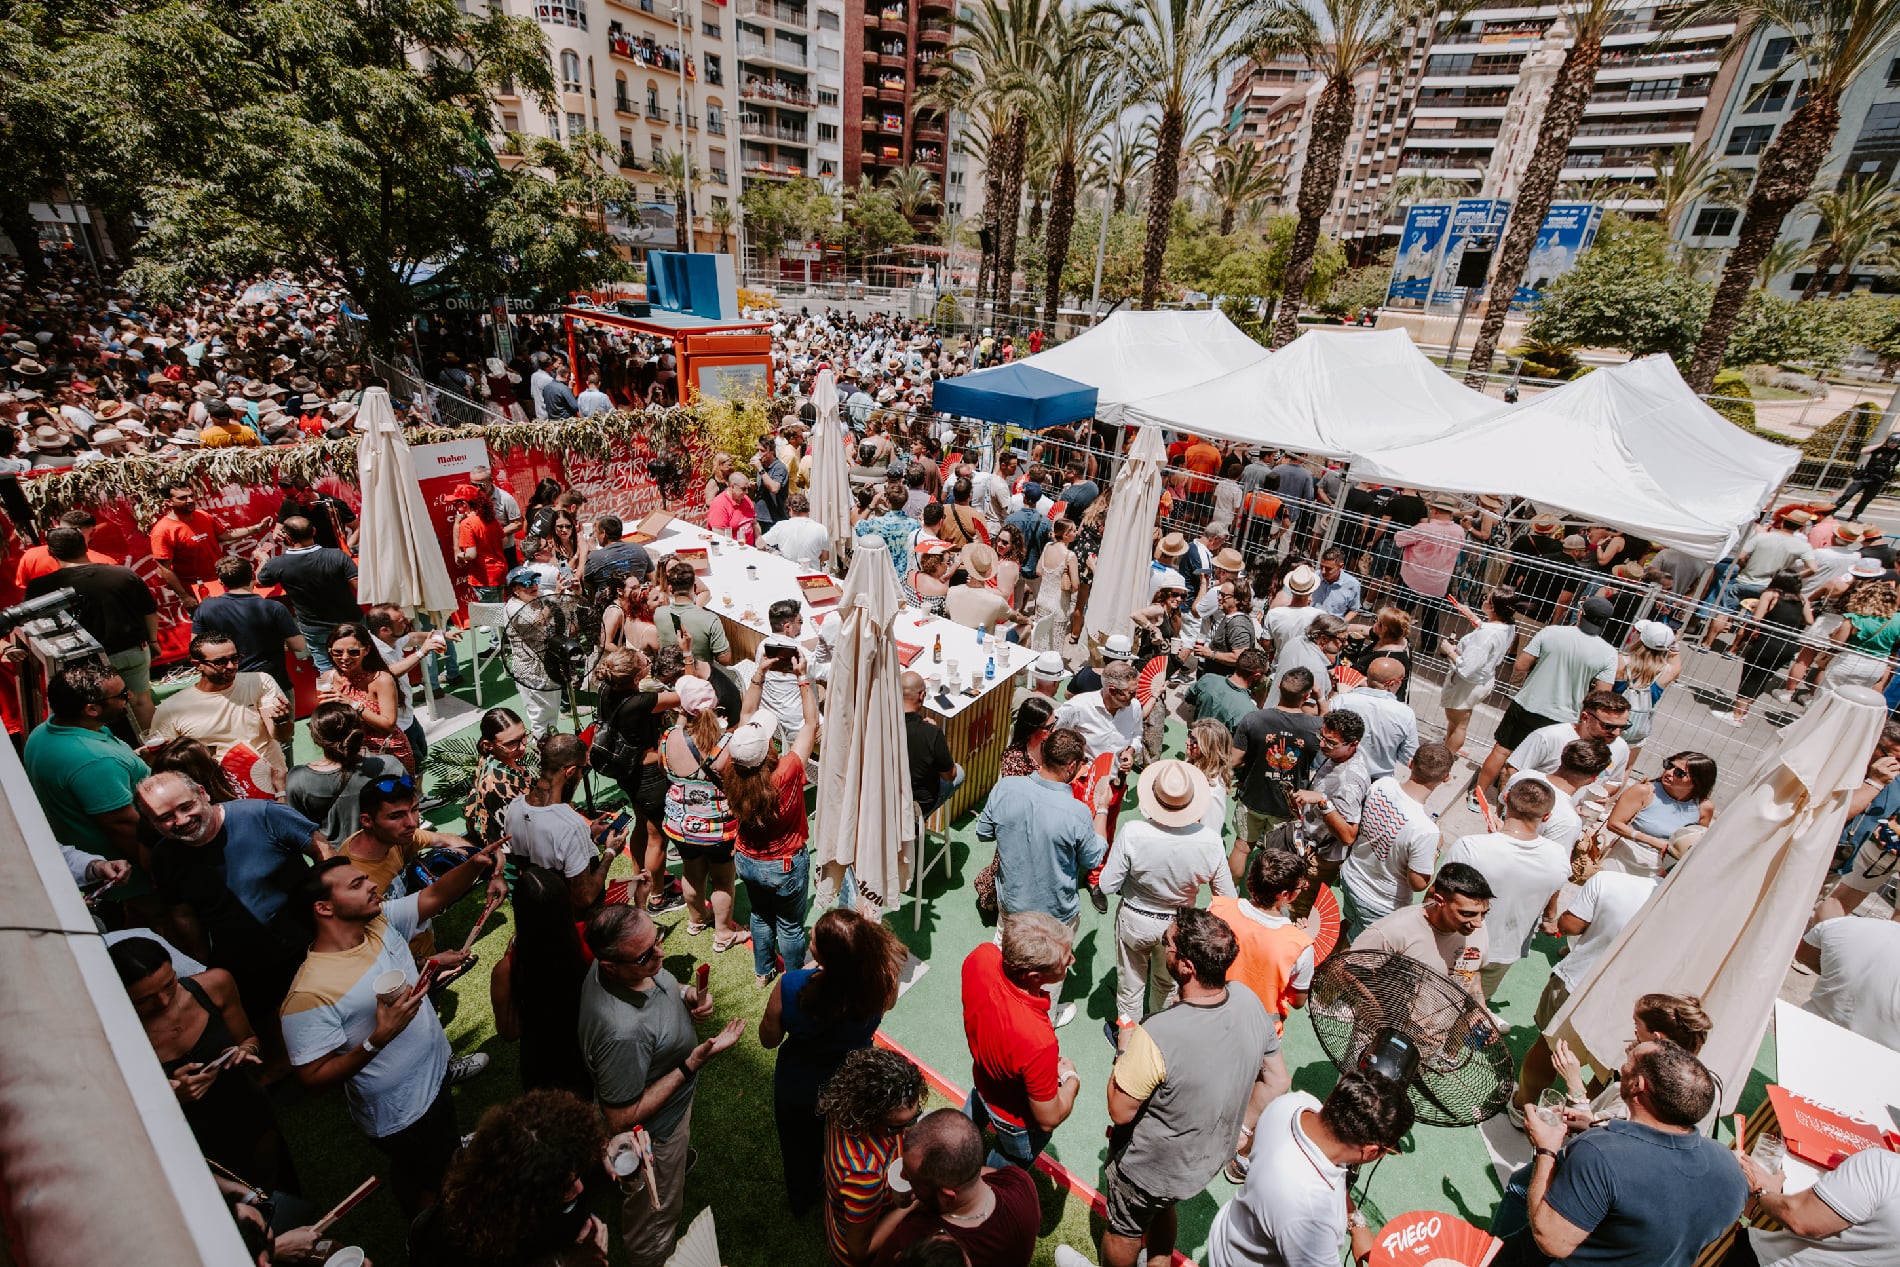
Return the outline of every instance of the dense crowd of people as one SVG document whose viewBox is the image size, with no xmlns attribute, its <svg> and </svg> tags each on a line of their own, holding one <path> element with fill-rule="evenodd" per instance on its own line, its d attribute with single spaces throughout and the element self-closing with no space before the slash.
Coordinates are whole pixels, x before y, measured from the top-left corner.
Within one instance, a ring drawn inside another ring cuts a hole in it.
<svg viewBox="0 0 1900 1267">
<path fill-rule="evenodd" d="M 321 1262 L 333 1245 L 291 1215 L 304 1177 L 336 1159 L 292 1155 L 271 1088 L 285 1080 L 339 1100 L 385 1164 L 417 1264 L 607 1263 L 611 1193 L 619 1261 L 659 1267 L 679 1235 L 701 1072 L 743 1041 L 775 1052 L 771 1112 L 756 1108 L 744 1147 L 776 1134 L 787 1206 L 842 1264 L 1029 1264 L 1042 1226 L 1035 1163 L 1085 1094 L 1107 1102 L 1103 1264 L 1168 1263 L 1181 1239 L 1176 1208 L 1225 1181 L 1205 1252 L 1213 1267 L 1364 1259 L 1375 1232 L 1350 1197 L 1357 1169 L 1403 1148 L 1415 1116 L 1406 1087 L 1375 1069 L 1346 1071 L 1323 1097 L 1293 1088 L 1284 1027 L 1309 1000 L 1320 952 L 1306 914 L 1322 887 L 1337 894 L 1345 948 L 1405 956 L 1454 981 L 1495 1024 L 1498 993 L 1534 988 L 1539 1032 L 1716 818 L 1717 761 L 1690 747 L 1638 766 L 1689 650 L 1738 658 L 1743 681 L 1714 724 L 1742 726 L 1751 699 L 1886 683 L 1900 632 L 1900 579 L 1882 534 L 1824 504 L 1788 506 L 1717 567 L 1512 501 L 1349 486 L 1338 468 L 1178 435 L 1129 632 L 1082 638 L 1114 495 L 1114 443 L 1091 427 L 1053 429 L 1004 448 L 929 407 L 932 381 L 1040 349 L 1040 337 L 946 337 L 916 320 L 786 311 L 774 318 L 775 367 L 796 403 L 747 456 L 724 454 L 703 476 L 708 527 L 821 570 L 843 536 L 885 544 L 907 603 L 1033 649 L 998 777 L 973 814 L 977 903 L 997 928 L 958 968 L 969 1087 L 964 1103 L 933 1108 L 923 1068 L 873 1039 L 901 993 L 907 948 L 890 926 L 848 903 L 813 914 L 810 789 L 831 648 L 788 594 L 756 654 L 740 656 L 692 563 L 659 557 L 551 480 L 521 502 L 481 467 L 459 488 L 455 559 L 479 601 L 500 606 L 519 705 L 481 714 L 472 770 L 434 764 L 409 691 L 421 673 L 455 685 L 454 639 L 357 599 L 351 507 L 292 480 L 270 533 L 221 530 L 182 483 L 149 533 L 154 573 L 190 616 L 189 682 L 154 690 L 157 603 L 138 573 L 90 549 L 91 515 L 68 509 L 18 568 L 26 595 L 68 587 L 103 656 L 54 672 L 22 760 L 76 882 L 90 891 L 134 1010 L 259 1263 Z M 1507 1264 L 1565 1260 L 1686 1267 L 1750 1207 L 1787 1229 L 1741 1233 L 1729 1261 L 1807 1267 L 1880 1261 L 1900 1239 L 1900 1170 L 1892 1153 L 1859 1153 L 1806 1194 L 1707 1133 L 1723 1090 L 1697 1055 L 1719 1018 L 1690 996 L 1642 995 L 1622 1064 L 1595 1068 L 1539 1033 L 1521 1064 L 1511 1114 L 1533 1149 L 1489 1223 Z M 15 475 L 129 454 L 340 435 L 371 372 L 353 358 L 336 296 L 282 278 L 168 307 L 82 281 L 0 293 L 0 440 Z M 561 418 L 676 399 L 672 351 L 600 330 L 581 338 L 582 384 L 553 325 L 526 317 L 492 360 L 472 330 L 441 329 L 411 356 L 441 394 L 407 402 L 418 419 Z M 1900 1048 L 1899 925 L 1857 914 L 1900 856 L 1900 724 L 1889 724 L 1852 801 L 1839 870 L 1796 957 L 1815 977 L 1815 1012 Z M 486 918 L 506 902 L 513 936 L 487 976 L 497 1035 L 518 1047 L 519 1089 L 469 1123 L 449 1088 L 496 1073 L 450 1046 L 435 999 L 478 964 L 434 927 L 460 902 Z M 532 627 L 542 593 L 583 590 L 598 620 L 588 737 L 571 733 Z M 1090 1088 L 1061 1039 L 1099 983 L 1071 980 L 1086 901 L 1114 940 L 1107 1084 Z M 849 525 L 811 520 L 812 383 L 824 369 L 837 376 L 856 499 Z M 912 800 L 927 819 L 969 778 L 912 671 L 901 682 Z M 755 1029 L 662 955 L 669 932 L 717 953 L 749 947 L 762 1016 Z M 318 704 L 297 727 L 291 660 L 320 669 Z M 1876 449 L 1840 505 L 1892 470 L 1898 438 Z M 1515 686 L 1486 746 L 1465 747 L 1475 714 Z M 618 790 L 604 814 L 577 809 L 590 774 Z M 258 1195 L 286 1194 L 274 1228 Z"/>
</svg>

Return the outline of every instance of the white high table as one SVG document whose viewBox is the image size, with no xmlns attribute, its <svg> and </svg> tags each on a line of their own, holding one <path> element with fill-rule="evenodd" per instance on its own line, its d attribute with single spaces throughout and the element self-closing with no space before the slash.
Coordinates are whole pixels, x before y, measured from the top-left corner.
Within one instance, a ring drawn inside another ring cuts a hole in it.
<svg viewBox="0 0 1900 1267">
<path fill-rule="evenodd" d="M 932 684 L 925 706 L 942 724 L 952 755 L 965 770 L 964 785 L 932 815 L 935 822 L 949 823 L 983 800 L 999 775 L 1001 758 L 1007 746 L 1016 679 L 1036 657 L 1028 648 L 992 637 L 978 638 L 978 630 L 906 605 L 894 623 L 893 634 L 897 642 L 922 649 L 907 666 Z M 752 659 L 770 628 L 767 612 L 772 603 L 786 598 L 798 601 L 805 618 L 805 644 L 810 648 L 826 623 L 838 620 L 838 599 L 813 605 L 796 579 L 809 573 L 781 555 L 719 538 L 719 552 L 709 552 L 716 533 L 676 519 L 644 547 L 657 560 L 684 548 L 708 547 L 708 571 L 701 577 L 712 597 L 706 607 L 721 616 L 736 654 Z M 931 650 L 942 639 L 943 662 L 934 662 Z M 957 670 L 956 690 L 945 679 L 953 663 Z M 992 655 L 995 660 L 994 677 L 982 676 Z M 970 694 L 972 670 L 978 674 L 974 694 Z"/>
<path fill-rule="evenodd" d="M 1887 1131 L 1900 1129 L 1894 1106 L 1900 1103 L 1900 1052 L 1850 1031 L 1783 999 L 1775 1005 L 1777 1084 L 1828 1107 L 1860 1117 Z M 1784 1160 L 1785 1189 L 1789 1194 L 1807 1189 L 1817 1182 L 1822 1170 L 1790 1154 Z"/>
</svg>

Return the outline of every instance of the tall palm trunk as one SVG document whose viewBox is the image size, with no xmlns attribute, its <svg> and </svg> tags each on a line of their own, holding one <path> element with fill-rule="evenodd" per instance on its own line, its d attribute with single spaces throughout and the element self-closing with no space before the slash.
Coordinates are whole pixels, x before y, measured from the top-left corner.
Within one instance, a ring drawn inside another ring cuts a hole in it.
<svg viewBox="0 0 1900 1267">
<path fill-rule="evenodd" d="M 688 234 L 690 229 L 687 212 L 685 192 L 683 188 L 675 194 L 676 212 L 676 235 L 677 249 L 683 253 L 690 251 Z"/>
<path fill-rule="evenodd" d="M 1838 258 L 1838 253 L 1834 244 L 1828 244 L 1816 261 L 1812 276 L 1802 292 L 1799 300 L 1806 302 L 1816 298 Z M 1848 271 L 1844 269 L 1843 275 Z"/>
<path fill-rule="evenodd" d="M 1829 289 L 1829 298 L 1839 298 L 1847 291 L 1852 280 L 1854 264 L 1858 261 L 1842 261 L 1840 272 L 1836 274 Z"/>
<path fill-rule="evenodd" d="M 1601 56 L 1601 39 L 1580 39 L 1565 53 L 1539 130 L 1538 141 L 1517 190 L 1501 250 L 1487 292 L 1489 297 L 1464 380 L 1466 386 L 1482 390 L 1514 297 L 1561 178 L 1564 162 L 1594 85 Z"/>
<path fill-rule="evenodd" d="M 1298 219 L 1281 288 L 1281 298 L 1275 318 L 1271 346 L 1279 349 L 1297 337 L 1302 294 L 1309 281 L 1323 217 L 1333 201 L 1353 116 L 1353 88 L 1349 77 L 1331 76 L 1316 108 L 1309 145 L 1301 170 L 1299 195 L 1297 201 Z"/>
<path fill-rule="evenodd" d="M 1127 200 L 1127 187 L 1125 183 L 1118 182 L 1113 185 L 1113 196 L 1110 216 L 1123 214 L 1126 210 Z"/>
<path fill-rule="evenodd" d="M 1158 296 L 1178 182 L 1178 171 L 1185 121 L 1181 111 L 1170 109 L 1163 111 L 1157 134 L 1155 152 L 1149 164 L 1151 179 L 1146 229 L 1143 248 L 1140 309 L 1153 309 Z"/>
<path fill-rule="evenodd" d="M 1077 197 L 1077 179 L 1076 162 L 1065 159 L 1058 162 L 1054 177 L 1045 235 L 1046 274 L 1044 300 L 1044 322 L 1052 327 L 1057 319 L 1062 279 L 1076 213 Z"/>
<path fill-rule="evenodd" d="M 1018 109 L 1011 114 L 1004 157 L 1005 167 L 999 212 L 999 232 L 997 272 L 995 280 L 998 307 L 1008 306 L 1013 296 L 1013 277 L 1018 232 L 1024 167 L 1027 155 L 1027 115 Z"/>
<path fill-rule="evenodd" d="M 1748 199 L 1736 246 L 1730 251 L 1707 318 L 1698 340 L 1686 379 L 1694 392 L 1710 393 L 1734 329 L 1761 263 L 1779 237 L 1785 218 L 1806 199 L 1841 121 L 1838 96 L 1814 95 L 1798 108 L 1762 155 L 1760 166 Z"/>
<path fill-rule="evenodd" d="M 1232 234 L 1237 215 L 1237 208 L 1233 203 L 1223 204 L 1219 226 L 1219 234 L 1224 237 Z"/>
<path fill-rule="evenodd" d="M 994 267 L 1003 172 L 999 155 L 995 151 L 1001 143 L 1001 133 L 992 120 L 990 135 L 995 139 L 985 157 L 985 174 L 983 215 L 984 245 L 980 248 L 979 269 L 975 293 L 975 304 L 980 308 L 988 296 L 988 290 Z"/>
</svg>

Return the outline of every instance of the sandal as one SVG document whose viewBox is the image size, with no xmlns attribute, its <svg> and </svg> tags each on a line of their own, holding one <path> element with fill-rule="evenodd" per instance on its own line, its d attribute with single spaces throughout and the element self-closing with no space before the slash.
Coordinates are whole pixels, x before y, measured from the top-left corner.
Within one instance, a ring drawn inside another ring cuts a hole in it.
<svg viewBox="0 0 1900 1267">
<path fill-rule="evenodd" d="M 751 944 L 751 934 L 747 931 L 733 934 L 730 938 L 722 943 L 719 937 L 715 936 L 712 947 L 715 953 L 721 953 L 739 945 Z"/>
<path fill-rule="evenodd" d="M 703 934 L 710 928 L 710 924 L 695 923 L 689 919 L 686 926 L 686 932 L 688 936 L 697 936 Z"/>
</svg>

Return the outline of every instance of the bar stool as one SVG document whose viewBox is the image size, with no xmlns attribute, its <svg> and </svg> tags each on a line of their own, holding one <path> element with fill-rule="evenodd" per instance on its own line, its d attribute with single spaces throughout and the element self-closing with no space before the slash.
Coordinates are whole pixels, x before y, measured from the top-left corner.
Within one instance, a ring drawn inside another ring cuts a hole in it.
<svg viewBox="0 0 1900 1267">
<path fill-rule="evenodd" d="M 944 806 L 940 804 L 927 818 L 913 800 L 913 867 L 914 873 L 913 932 L 920 930 L 924 898 L 924 883 L 929 872 L 941 864 L 948 874 L 951 865 L 953 844 L 949 829 L 944 819 Z M 941 842 L 941 847 L 935 855 L 930 854 L 932 834 Z M 931 824 L 935 823 L 934 834 Z"/>
</svg>

